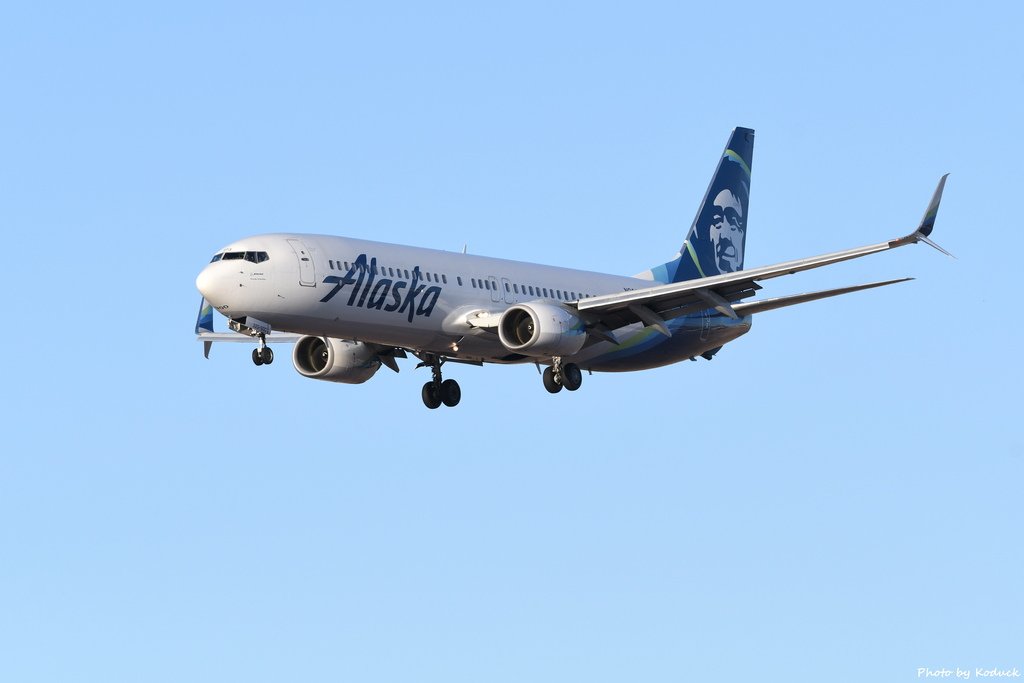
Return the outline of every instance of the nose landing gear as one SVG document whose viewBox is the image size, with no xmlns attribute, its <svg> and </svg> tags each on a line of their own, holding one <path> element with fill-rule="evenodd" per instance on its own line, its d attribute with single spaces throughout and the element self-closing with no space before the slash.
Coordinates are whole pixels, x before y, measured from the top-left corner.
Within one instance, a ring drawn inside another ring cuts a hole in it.
<svg viewBox="0 0 1024 683">
<path fill-rule="evenodd" d="M 252 358 L 253 362 L 256 366 L 269 365 L 274 361 L 274 355 L 272 349 L 266 345 L 265 334 L 259 334 L 258 337 L 259 343 L 259 347 L 252 352 Z"/>
</svg>

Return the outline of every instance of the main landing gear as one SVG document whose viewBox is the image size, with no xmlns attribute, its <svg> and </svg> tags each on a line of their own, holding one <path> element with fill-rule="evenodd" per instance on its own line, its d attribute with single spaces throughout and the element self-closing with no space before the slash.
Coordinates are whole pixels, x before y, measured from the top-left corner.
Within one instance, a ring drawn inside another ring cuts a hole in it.
<svg viewBox="0 0 1024 683">
<path fill-rule="evenodd" d="M 261 333 L 258 337 L 259 343 L 259 347 L 253 350 L 252 355 L 253 362 L 256 366 L 269 365 L 274 361 L 274 355 L 272 349 L 266 345 L 265 335 Z"/>
<path fill-rule="evenodd" d="M 582 385 L 582 372 L 575 363 L 567 363 L 563 364 L 560 357 L 554 357 L 550 366 L 543 371 L 543 383 L 546 390 L 554 395 L 564 388 L 570 391 L 576 391 Z"/>
<path fill-rule="evenodd" d="M 442 380 L 441 365 L 445 362 L 443 358 L 433 355 L 426 357 L 417 367 L 431 366 L 433 379 L 423 385 L 421 395 L 424 405 L 430 409 L 437 409 L 442 403 L 450 408 L 458 405 L 461 398 L 461 388 L 454 379 Z"/>
</svg>

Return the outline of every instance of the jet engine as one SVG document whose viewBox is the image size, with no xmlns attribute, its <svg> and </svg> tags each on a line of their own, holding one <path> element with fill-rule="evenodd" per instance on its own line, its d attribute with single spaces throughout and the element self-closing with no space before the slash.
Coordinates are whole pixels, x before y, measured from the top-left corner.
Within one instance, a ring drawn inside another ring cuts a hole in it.
<svg viewBox="0 0 1024 683">
<path fill-rule="evenodd" d="M 501 343 L 511 351 L 537 357 L 562 356 L 573 355 L 581 349 L 586 339 L 586 332 L 582 321 L 575 312 L 559 305 L 541 301 L 515 305 L 506 310 L 500 319 L 498 329 Z"/>
<path fill-rule="evenodd" d="M 327 337 L 303 336 L 294 345 L 292 357 L 294 366 L 301 375 L 315 379 L 350 384 L 361 384 L 374 375 L 381 365 L 375 349 L 361 342 L 356 342 Z"/>
</svg>

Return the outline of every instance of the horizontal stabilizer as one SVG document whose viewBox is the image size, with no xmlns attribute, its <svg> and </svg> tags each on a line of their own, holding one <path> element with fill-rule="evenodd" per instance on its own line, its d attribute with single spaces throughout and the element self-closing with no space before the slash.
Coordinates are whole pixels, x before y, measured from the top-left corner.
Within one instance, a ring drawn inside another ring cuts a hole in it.
<svg viewBox="0 0 1024 683">
<path fill-rule="evenodd" d="M 902 278 L 893 280 L 877 282 L 841 288 L 787 296 L 743 303 L 733 304 L 733 309 L 740 315 L 744 316 L 835 296 L 889 285 L 913 280 L 913 278 Z"/>
</svg>

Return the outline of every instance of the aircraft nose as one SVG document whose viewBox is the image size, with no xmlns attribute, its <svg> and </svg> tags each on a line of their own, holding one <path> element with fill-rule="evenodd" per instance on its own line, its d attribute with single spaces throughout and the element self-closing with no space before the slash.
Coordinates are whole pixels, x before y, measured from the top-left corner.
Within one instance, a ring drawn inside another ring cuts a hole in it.
<svg viewBox="0 0 1024 683">
<path fill-rule="evenodd" d="M 221 287 L 219 287 L 221 278 L 217 276 L 216 272 L 215 264 L 210 264 L 203 269 L 197 277 L 195 283 L 197 288 L 206 300 L 212 303 L 216 303 L 219 298 Z"/>
</svg>

